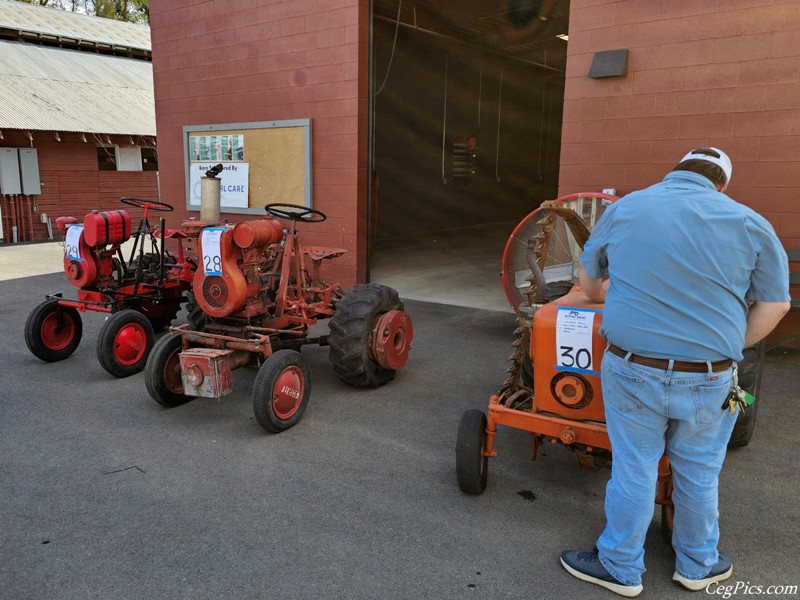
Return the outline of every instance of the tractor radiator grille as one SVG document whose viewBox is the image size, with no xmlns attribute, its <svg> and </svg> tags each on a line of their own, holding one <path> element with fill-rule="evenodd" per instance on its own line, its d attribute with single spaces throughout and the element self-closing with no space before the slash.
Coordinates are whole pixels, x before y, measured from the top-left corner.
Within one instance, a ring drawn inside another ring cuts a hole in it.
<svg viewBox="0 0 800 600">
<path fill-rule="evenodd" d="M 229 297 L 229 291 L 228 286 L 224 278 L 217 276 L 210 276 L 203 281 L 202 290 L 202 295 L 204 300 L 208 306 L 214 309 L 219 309 L 225 306 Z"/>
</svg>

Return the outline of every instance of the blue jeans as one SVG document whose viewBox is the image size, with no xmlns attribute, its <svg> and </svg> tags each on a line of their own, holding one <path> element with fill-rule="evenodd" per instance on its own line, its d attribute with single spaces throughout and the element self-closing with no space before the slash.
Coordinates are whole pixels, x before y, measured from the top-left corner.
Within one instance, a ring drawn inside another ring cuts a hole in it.
<svg viewBox="0 0 800 600">
<path fill-rule="evenodd" d="M 639 585 L 644 571 L 644 540 L 653 516 L 659 458 L 666 452 L 672 467 L 675 512 L 672 542 L 676 553 L 676 571 L 688 579 L 703 579 L 718 562 L 718 478 L 736 416 L 720 408 L 731 388 L 733 371 L 698 373 L 666 371 L 633 363 L 606 351 L 602 364 L 602 385 L 607 425 L 612 449 L 612 475 L 607 487 L 605 505 L 607 524 L 597 543 L 600 561 L 612 576 L 627 585 Z"/>
</svg>

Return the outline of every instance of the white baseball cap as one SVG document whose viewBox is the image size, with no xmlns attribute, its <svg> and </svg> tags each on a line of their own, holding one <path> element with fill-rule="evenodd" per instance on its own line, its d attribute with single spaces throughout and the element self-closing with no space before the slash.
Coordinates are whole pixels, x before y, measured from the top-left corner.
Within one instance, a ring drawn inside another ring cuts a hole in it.
<svg viewBox="0 0 800 600">
<path fill-rule="evenodd" d="M 689 160 L 703 160 L 717 165 L 722 169 L 726 177 L 725 187 L 730 182 L 732 171 L 732 163 L 728 155 L 718 148 L 710 147 L 708 149 L 713 151 L 719 155 L 719 159 L 715 156 L 708 154 L 702 149 L 691 150 L 687 155 L 682 158 L 680 162 L 683 162 Z"/>
</svg>

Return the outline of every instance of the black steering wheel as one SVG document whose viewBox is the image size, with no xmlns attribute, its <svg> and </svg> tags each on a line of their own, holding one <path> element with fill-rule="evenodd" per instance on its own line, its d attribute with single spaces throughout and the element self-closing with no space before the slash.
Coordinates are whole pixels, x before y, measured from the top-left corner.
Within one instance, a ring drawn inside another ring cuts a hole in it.
<svg viewBox="0 0 800 600">
<path fill-rule="evenodd" d="M 174 210 L 173 206 L 166 203 L 148 199 L 135 197 L 124 197 L 120 198 L 121 203 L 148 210 L 163 211 L 170 212 Z"/>
<path fill-rule="evenodd" d="M 326 215 L 318 210 L 298 205 L 282 203 L 273 203 L 265 206 L 265 210 L 268 215 L 280 218 L 311 223 L 321 222 L 326 220 Z"/>
</svg>

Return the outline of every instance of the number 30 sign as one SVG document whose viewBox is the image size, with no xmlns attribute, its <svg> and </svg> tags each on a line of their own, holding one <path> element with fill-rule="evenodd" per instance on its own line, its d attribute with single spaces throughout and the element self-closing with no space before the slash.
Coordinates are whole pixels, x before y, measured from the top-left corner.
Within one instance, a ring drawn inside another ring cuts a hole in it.
<svg viewBox="0 0 800 600">
<path fill-rule="evenodd" d="M 564 307 L 559 307 L 556 326 L 556 353 L 557 365 L 561 370 L 587 372 L 595 374 L 592 343 L 594 319 L 597 311 Z"/>
</svg>

